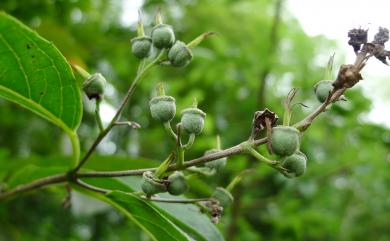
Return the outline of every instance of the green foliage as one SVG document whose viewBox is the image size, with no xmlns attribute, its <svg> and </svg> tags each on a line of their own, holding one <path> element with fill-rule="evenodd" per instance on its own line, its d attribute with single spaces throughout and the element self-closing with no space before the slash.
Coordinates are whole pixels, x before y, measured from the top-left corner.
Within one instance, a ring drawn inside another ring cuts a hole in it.
<svg viewBox="0 0 390 241">
<path fill-rule="evenodd" d="M 134 195 L 117 191 L 113 191 L 106 195 L 107 201 L 112 205 L 118 209 L 135 222 L 141 226 L 151 239 L 156 241 L 161 240 L 167 240 L 188 241 L 191 239 L 186 235 L 164 216 L 160 213 L 153 207 L 149 203 L 142 200 L 138 197 Z"/>
<path fill-rule="evenodd" d="M 0 50 L 2 53 L 1 64 L 3 72 L 0 79 L 1 96 L 7 99 L 15 102 L 38 114 L 59 126 L 68 132 L 72 132 L 80 125 L 82 110 L 80 93 L 69 65 L 64 58 L 53 45 L 22 25 L 19 21 L 4 13 L 0 13 L 0 20 L 1 41 Z"/>
<path fill-rule="evenodd" d="M 234 200 L 234 198 L 231 193 L 227 190 L 221 187 L 217 187 L 215 191 L 212 196 L 218 200 L 223 208 L 226 208 L 232 204 Z"/>
<path fill-rule="evenodd" d="M 197 240 L 204 241 L 220 241 L 224 240 L 220 233 L 205 214 L 201 213 L 198 207 L 192 204 L 182 205 L 167 203 L 148 203 L 146 209 L 154 208 L 156 215 L 162 215 L 167 218 L 178 228 Z M 140 191 L 140 177 L 127 177 L 125 178 L 110 178 L 106 179 L 96 178 L 91 178 L 85 179 L 86 182 L 102 188 L 119 190 L 125 192 Z M 166 198 L 170 198 L 174 196 L 167 194 L 163 194 L 161 196 Z M 137 199 L 142 206 L 145 201 Z"/>
<path fill-rule="evenodd" d="M 66 60 L 56 48 L 50 43 L 29 29 L 22 25 L 19 21 L 4 13 L 0 13 L 0 37 L 1 41 L 0 46 L 1 57 L 0 62 L 3 71 L 0 77 L 0 96 L 8 100 L 12 101 L 45 118 L 63 129 L 70 137 L 74 150 L 74 163 L 78 158 L 79 149 L 77 135 L 75 132 L 81 122 L 82 110 L 80 91 L 77 86 L 72 72 Z"/>
<path fill-rule="evenodd" d="M 296 100 L 308 105 L 309 109 L 294 108 L 292 123 L 296 122 L 318 105 L 312 90 L 315 83 L 322 79 L 327 57 L 335 51 L 335 44 L 320 36 L 310 37 L 305 34 L 296 20 L 284 9 L 276 41 L 270 39 L 272 28 L 275 1 L 262 0 L 258 1 L 200 0 L 190 4 L 186 1 L 176 1 L 173 9 L 171 1 L 151 0 L 145 2 L 143 8 L 145 23 L 149 28 L 158 5 L 168 14 L 165 21 L 175 27 L 176 37 L 186 43 L 204 31 L 217 31 L 219 36 L 209 39 L 193 50 L 194 58 L 185 69 L 160 68 L 146 77 L 132 97 L 131 108 L 126 109 L 121 117 L 140 123 L 143 129 L 131 130 L 118 126 L 106 138 L 98 150 L 98 154 L 88 161 L 85 170 L 118 170 L 154 167 L 170 153 L 174 143 L 166 141 L 167 136 L 160 124 L 152 120 L 147 106 L 156 82 L 165 81 L 170 94 L 176 98 L 178 112 L 191 105 L 193 97 L 199 99 L 201 109 L 207 113 L 205 128 L 186 159 L 202 156 L 205 150 L 214 148 L 215 135 L 221 134 L 223 149 L 248 138 L 254 111 L 267 107 L 281 116 L 284 98 L 292 87 L 300 87 Z M 389 198 L 389 172 L 388 165 L 390 142 L 390 129 L 367 122 L 366 116 L 371 104 L 359 88 L 365 81 L 346 93 L 349 102 L 334 105 L 310 127 L 301 142 L 301 150 L 308 155 L 307 172 L 298 179 L 286 179 L 280 174 L 244 156 L 232 156 L 223 170 L 214 177 L 190 177 L 188 197 L 210 196 L 216 186 L 224 186 L 241 170 L 249 168 L 253 169 L 232 193 L 235 199 L 233 205 L 226 209 L 218 228 L 228 240 L 358 240 L 365 236 L 375 240 L 388 240 L 390 236 L 388 228 Z M 100 0 L 94 1 L 24 1 L 6 0 L 0 2 L 0 8 L 16 17 L 56 45 L 68 61 L 104 74 L 108 81 L 108 90 L 104 104 L 116 107 L 128 87 L 130 80 L 135 76 L 138 60 L 132 55 L 129 40 L 135 36 L 135 25 L 130 28 L 119 23 L 120 2 Z M 110 208 L 83 215 L 60 208 L 59 203 L 67 196 L 62 185 L 0 204 L 0 240 L 148 240 L 136 226 Z M 70 153 L 59 129 L 22 110 L 16 104 L 0 100 L 0 189 L 8 185 L 14 185 L 51 174 L 68 167 L 69 159 L 60 156 Z M 199 211 L 192 205 L 156 204 L 158 212 L 196 240 L 224 240 L 205 214 L 199 222 L 191 217 Z M 97 135 L 92 107 L 85 101 L 83 122 L 78 131 L 83 152 Z M 140 179 L 121 178 L 123 186 L 105 179 L 98 179 L 106 185 L 94 183 L 91 178 L 83 180 L 103 188 L 129 191 L 130 180 L 139 187 Z M 73 200 L 74 205 L 86 202 L 90 207 L 99 206 L 89 200 Z M 341 51 L 336 49 L 337 65 L 343 63 Z M 47 167 L 46 171 L 40 172 L 36 167 Z M 89 230 L 90 235 L 82 235 L 83 230 Z M 266 151 L 263 147 L 258 150 L 265 155 Z M 276 42 L 277 47 L 274 51 L 270 50 Z M 179 123 L 179 116 L 172 120 Z"/>
</svg>

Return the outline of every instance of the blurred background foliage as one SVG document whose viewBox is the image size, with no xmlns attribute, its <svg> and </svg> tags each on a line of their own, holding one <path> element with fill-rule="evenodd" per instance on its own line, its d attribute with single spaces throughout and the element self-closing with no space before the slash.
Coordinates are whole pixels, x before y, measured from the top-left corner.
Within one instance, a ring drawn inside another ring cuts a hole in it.
<svg viewBox="0 0 390 241">
<path fill-rule="evenodd" d="M 298 101 L 306 104 L 309 108 L 296 107 L 293 120 L 297 121 L 317 105 L 312 89 L 313 84 L 324 77 L 324 70 L 328 57 L 338 50 L 335 43 L 321 36 L 309 38 L 281 0 L 164 0 L 145 0 L 142 7 L 145 25 L 151 27 L 158 7 L 162 8 L 165 22 L 173 25 L 178 39 L 188 42 L 205 31 L 217 31 L 218 35 L 207 40 L 194 50 L 195 57 L 191 65 L 183 69 L 164 67 L 157 68 L 144 79 L 132 98 L 130 105 L 122 117 L 141 123 L 142 129 L 130 130 L 124 127 L 115 128 L 98 149 L 98 154 L 120 156 L 111 162 L 98 163 L 92 168 L 104 170 L 140 167 L 149 160 L 162 161 L 172 148 L 172 144 L 159 124 L 151 119 L 148 109 L 148 101 L 154 94 L 154 87 L 159 82 L 164 82 L 168 94 L 176 97 L 179 111 L 190 105 L 195 96 L 207 114 L 205 130 L 188 154 L 187 159 L 198 157 L 206 150 L 214 147 L 216 134 L 221 135 L 223 147 L 228 147 L 244 140 L 249 136 L 253 114 L 257 110 L 267 107 L 282 116 L 284 98 L 292 87 L 300 87 Z M 370 101 L 363 96 L 358 87 L 347 92 L 348 102 L 337 104 L 317 120 L 304 136 L 301 148 L 309 158 L 307 173 L 300 179 L 287 180 L 282 175 L 246 156 L 232 156 L 225 169 L 216 177 L 191 180 L 191 196 L 203 196 L 209 194 L 215 186 L 224 186 L 244 169 L 254 169 L 234 191 L 235 203 L 227 210 L 218 226 L 228 241 L 293 240 L 390 240 L 390 130 L 363 120 L 370 108 Z M 135 36 L 135 26 L 124 26 L 120 21 L 123 10 L 123 1 L 95 0 L 1 0 L 0 8 L 19 19 L 55 44 L 70 62 L 83 66 L 91 72 L 102 72 L 109 81 L 103 114 L 105 119 L 109 118 L 112 107 L 117 106 L 134 76 L 138 62 L 130 53 L 130 39 Z M 71 209 L 63 209 L 60 204 L 66 196 L 65 187 L 59 186 L 24 195 L 0 206 L 0 241 L 53 240 L 148 240 L 146 236 L 113 209 L 74 194 Z M 54 165 L 49 161 L 41 162 L 42 157 L 59 158 L 69 152 L 70 147 L 60 130 L 49 123 L 11 103 L 0 100 L 0 170 L 0 184 L 11 177 L 4 170 L 23 161 L 47 166 Z M 78 130 L 84 151 L 98 134 L 93 117 L 93 105 L 85 99 L 83 123 Z M 344 61 L 339 54 L 336 63 Z M 266 152 L 262 146 L 259 151 Z M 346 40 L 344 49 L 348 48 Z"/>
</svg>

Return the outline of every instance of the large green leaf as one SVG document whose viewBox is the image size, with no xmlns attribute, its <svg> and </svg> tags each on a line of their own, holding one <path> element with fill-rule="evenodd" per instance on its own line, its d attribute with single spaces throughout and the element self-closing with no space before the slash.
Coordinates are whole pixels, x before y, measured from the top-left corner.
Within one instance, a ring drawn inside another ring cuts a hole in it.
<svg viewBox="0 0 390 241">
<path fill-rule="evenodd" d="M 148 202 L 148 205 L 152 207 L 156 210 L 163 216 L 170 221 L 194 240 L 199 241 L 223 241 L 224 239 L 216 227 L 205 214 L 201 213 L 197 206 L 190 204 L 166 204 L 162 203 Z M 58 156 L 44 158 L 40 157 L 32 157 L 25 159 L 18 160 L 19 163 L 25 166 L 21 169 L 19 164 L 14 168 L 8 168 L 8 172 L 13 173 L 7 181 L 7 188 L 13 188 L 19 185 L 52 175 L 67 171 L 66 163 L 69 158 Z M 91 185 L 106 189 L 127 192 L 135 192 L 140 191 L 140 177 L 123 177 L 121 178 L 84 178 L 83 181 Z M 112 159 L 108 156 L 93 156 L 87 168 L 95 169 L 99 167 L 98 163 L 106 163 L 106 168 L 111 169 L 116 169 L 120 167 L 130 169 L 139 168 L 140 161 L 147 167 L 156 166 L 155 162 L 151 160 L 139 159 L 134 159 L 127 157 L 123 157 L 117 156 Z M 97 198 L 101 199 L 102 195 L 86 192 L 83 189 L 83 192 Z M 167 198 L 178 198 L 176 197 L 162 194 Z M 0 175 L 2 170 L 2 166 L 0 161 Z M 143 229 L 147 228 L 138 223 Z M 61 163 L 63 166 L 56 166 Z M 110 160 L 113 162 L 109 166 Z M 105 198 L 103 201 L 109 202 Z M 77 190 L 81 190 L 79 187 Z"/>
<path fill-rule="evenodd" d="M 200 212 L 199 207 L 191 204 L 184 205 L 168 203 L 156 203 L 155 205 L 173 222 L 197 241 L 224 241 L 223 237 L 214 224 L 211 223 L 210 218 Z"/>
<path fill-rule="evenodd" d="M 157 241 L 190 241 L 191 239 L 172 222 L 159 212 L 159 210 L 149 203 L 141 199 L 135 195 L 118 191 L 112 191 L 103 198 L 102 199 L 118 209 L 122 212 L 128 217 L 142 228 L 148 235 L 152 240 Z"/>
<path fill-rule="evenodd" d="M 201 213 L 200 208 L 192 204 L 182 204 L 160 203 L 152 203 L 173 222 L 179 227 L 187 233 L 193 238 L 198 241 L 221 241 L 225 240 L 214 224 L 211 222 L 209 217 L 205 214 Z M 136 191 L 141 191 L 140 185 L 141 181 L 140 177 L 132 176 L 134 177 L 126 177 L 118 179 L 123 183 L 125 183 L 129 186 Z M 160 194 L 160 196 L 174 199 L 178 197 L 170 195 L 171 194 L 163 193 L 165 194 Z M 180 197 L 181 198 L 185 199 L 185 197 Z"/>
<path fill-rule="evenodd" d="M 81 121 L 82 113 L 82 109 L 81 94 L 69 65 L 66 60 L 53 44 L 44 39 L 14 18 L 0 11 L 0 96 L 8 100 L 16 103 L 39 115 L 60 127 L 70 136 L 74 151 L 74 160 L 78 159 L 79 149 L 77 136 L 75 132 Z"/>
<path fill-rule="evenodd" d="M 190 204 L 178 204 L 156 203 L 149 203 L 156 209 L 192 238 L 197 241 L 224 241 L 223 237 L 216 227 L 205 214 L 201 213 L 198 206 Z M 123 178 L 89 178 L 82 180 L 92 185 L 111 190 L 119 190 L 125 192 L 129 192 L 140 191 L 140 177 L 127 177 Z M 163 194 L 164 197 L 169 198 L 178 198 L 167 194 Z"/>
</svg>

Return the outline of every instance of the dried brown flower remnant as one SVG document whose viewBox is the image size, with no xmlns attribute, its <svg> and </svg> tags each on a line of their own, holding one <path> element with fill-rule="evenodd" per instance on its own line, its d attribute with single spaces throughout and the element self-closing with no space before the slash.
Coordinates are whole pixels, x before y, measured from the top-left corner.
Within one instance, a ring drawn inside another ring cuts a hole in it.
<svg viewBox="0 0 390 241">
<path fill-rule="evenodd" d="M 378 44 L 384 45 L 389 39 L 389 30 L 387 28 L 379 27 L 379 31 L 378 32 L 374 37 L 374 41 L 371 43 Z"/>
<path fill-rule="evenodd" d="M 211 217 L 211 219 L 214 224 L 218 224 L 221 218 L 223 211 L 223 207 L 221 207 L 218 200 L 213 199 L 208 201 L 202 202 L 200 203 L 209 213 Z"/>
<path fill-rule="evenodd" d="M 350 88 L 363 79 L 360 73 L 360 70 L 353 65 L 341 65 L 340 68 L 337 78 L 333 84 L 334 88 L 337 89 L 346 88 Z"/>
<path fill-rule="evenodd" d="M 387 65 L 388 65 L 387 60 L 387 58 L 390 58 L 390 51 L 387 51 L 385 48 L 385 44 L 389 39 L 389 30 L 386 28 L 384 28 L 380 27 L 378 32 L 374 37 L 374 41 L 371 43 L 374 45 L 371 52 L 375 57 L 383 63 Z"/>
<path fill-rule="evenodd" d="M 348 44 L 352 46 L 356 54 L 361 48 L 361 45 L 367 43 L 367 34 L 368 30 L 365 30 L 360 28 L 358 29 L 353 29 L 348 32 L 348 36 L 350 39 L 348 42 Z"/>
<path fill-rule="evenodd" d="M 266 108 L 267 109 L 265 109 L 261 111 L 256 111 L 254 114 L 254 116 L 252 124 L 252 129 L 251 138 L 255 139 L 259 137 L 261 131 L 265 128 L 266 128 L 266 122 L 267 118 L 270 122 L 273 127 L 276 123 L 278 119 L 278 116 L 273 112 Z"/>
</svg>

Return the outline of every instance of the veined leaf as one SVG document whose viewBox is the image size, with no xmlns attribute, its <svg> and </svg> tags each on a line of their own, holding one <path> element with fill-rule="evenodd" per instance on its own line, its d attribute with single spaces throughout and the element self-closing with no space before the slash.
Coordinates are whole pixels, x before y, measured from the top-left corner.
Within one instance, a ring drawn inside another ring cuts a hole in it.
<svg viewBox="0 0 390 241">
<path fill-rule="evenodd" d="M 210 218 L 200 212 L 199 207 L 191 204 L 184 205 L 168 203 L 156 203 L 155 205 L 173 222 L 184 231 L 192 237 L 198 241 L 225 241 L 222 235 L 213 223 L 211 223 Z M 172 196 L 168 195 L 162 195 L 163 197 Z"/>
<path fill-rule="evenodd" d="M 191 241 L 193 240 L 189 237 L 182 231 L 173 223 L 158 211 L 154 206 L 138 197 L 135 195 L 118 191 L 113 191 L 104 196 L 102 195 L 93 195 L 98 198 L 110 204 L 119 210 L 140 227 L 144 230 L 153 241 Z"/>
<path fill-rule="evenodd" d="M 147 203 L 152 206 L 172 222 L 179 228 L 189 235 L 193 240 L 200 241 L 224 241 L 223 237 L 216 227 L 205 214 L 201 213 L 198 206 L 190 204 L 173 204 L 149 202 Z M 88 183 L 101 188 L 126 192 L 140 191 L 140 186 L 141 178 L 137 177 L 127 177 L 123 178 L 87 178 L 82 180 Z M 162 194 L 163 197 L 168 198 L 178 198 L 167 194 Z"/>
<path fill-rule="evenodd" d="M 16 103 L 52 122 L 64 130 L 69 136 L 71 140 L 74 153 L 74 160 L 78 159 L 79 152 L 78 139 L 75 131 L 81 122 L 82 110 L 81 94 L 69 65 L 66 60 L 54 46 L 53 44 L 44 39 L 14 18 L 0 11 L 0 96 L 8 100 Z"/>
</svg>

